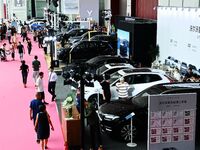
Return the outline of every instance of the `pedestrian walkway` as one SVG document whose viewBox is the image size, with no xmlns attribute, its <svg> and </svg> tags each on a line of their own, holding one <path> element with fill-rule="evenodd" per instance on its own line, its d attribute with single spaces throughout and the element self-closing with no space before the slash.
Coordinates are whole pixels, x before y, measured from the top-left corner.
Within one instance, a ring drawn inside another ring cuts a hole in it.
<svg viewBox="0 0 200 150">
<path fill-rule="evenodd" d="M 41 150 L 41 145 L 36 143 L 36 134 L 34 130 L 33 121 L 30 120 L 29 116 L 29 106 L 30 102 L 35 96 L 35 90 L 34 83 L 32 77 L 32 60 L 36 54 L 41 63 L 41 69 L 44 73 L 44 80 L 46 101 L 50 104 L 46 106 L 49 113 L 54 126 L 55 131 L 51 131 L 48 146 L 50 150 L 64 150 L 64 142 L 57 110 L 55 103 L 51 102 L 51 97 L 47 90 L 48 78 L 48 69 L 47 65 L 42 48 L 38 49 L 38 44 L 32 40 L 32 36 L 29 35 L 32 41 L 33 47 L 31 56 L 28 55 L 26 42 L 22 43 L 24 45 L 26 52 L 24 58 L 29 67 L 29 73 L 28 77 L 27 88 L 24 88 L 22 81 L 21 72 L 19 68 L 21 64 L 17 50 L 15 54 L 15 61 L 12 61 L 11 57 L 12 56 L 8 55 L 8 62 L 0 62 L 0 123 L 0 150 Z M 9 45 L 6 40 L 7 45 L 6 47 L 8 50 Z M 22 39 L 19 35 L 19 41 L 22 41 Z M 1 41 L 0 46 L 5 42 Z"/>
</svg>

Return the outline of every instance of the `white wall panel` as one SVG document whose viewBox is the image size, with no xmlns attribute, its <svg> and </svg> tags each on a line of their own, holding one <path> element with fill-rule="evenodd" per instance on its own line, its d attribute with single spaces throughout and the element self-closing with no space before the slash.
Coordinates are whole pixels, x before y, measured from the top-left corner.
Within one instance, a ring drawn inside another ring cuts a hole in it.
<svg viewBox="0 0 200 150">
<path fill-rule="evenodd" d="M 199 0 L 184 0 L 184 5 L 183 3 L 184 7 L 199 7 Z"/>
<path fill-rule="evenodd" d="M 158 2 L 158 6 L 168 6 L 169 4 L 169 0 L 159 0 Z"/>
<path fill-rule="evenodd" d="M 170 6 L 178 6 L 182 7 L 182 0 L 170 0 Z"/>
<path fill-rule="evenodd" d="M 157 44 L 159 45 L 160 49 L 160 57 L 159 59 L 163 62 L 169 56 L 171 56 L 179 60 L 188 64 L 192 64 L 196 66 L 198 68 L 200 68 L 200 60 L 199 62 L 200 54 L 200 7 L 198 10 L 194 8 L 183 8 L 185 9 L 179 8 L 165 8 L 159 7 L 158 9 L 157 30 Z"/>
<path fill-rule="evenodd" d="M 111 1 L 109 0 L 104 0 L 105 8 L 106 9 L 111 9 Z"/>
<path fill-rule="evenodd" d="M 0 18 L 4 18 L 4 7 L 3 0 L 0 0 Z"/>
</svg>

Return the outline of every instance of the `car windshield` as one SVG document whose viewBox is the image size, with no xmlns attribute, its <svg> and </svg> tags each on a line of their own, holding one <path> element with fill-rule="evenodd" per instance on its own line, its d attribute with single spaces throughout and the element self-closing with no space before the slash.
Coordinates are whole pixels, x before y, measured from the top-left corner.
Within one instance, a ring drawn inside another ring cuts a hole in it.
<svg viewBox="0 0 200 150">
<path fill-rule="evenodd" d="M 145 90 L 134 97 L 132 99 L 132 103 L 137 106 L 140 107 L 147 107 L 148 101 L 148 96 L 150 95 L 159 94 L 167 90 L 168 89 L 164 86 L 153 86 L 155 87 L 151 87 Z"/>
<path fill-rule="evenodd" d="M 110 75 L 110 79 L 109 82 L 110 80 L 110 85 L 111 85 L 118 79 L 122 77 L 122 75 L 118 73 L 118 71 Z"/>
<path fill-rule="evenodd" d="M 102 74 L 102 72 L 105 72 L 108 68 L 104 65 L 97 70 L 97 74 Z"/>
</svg>

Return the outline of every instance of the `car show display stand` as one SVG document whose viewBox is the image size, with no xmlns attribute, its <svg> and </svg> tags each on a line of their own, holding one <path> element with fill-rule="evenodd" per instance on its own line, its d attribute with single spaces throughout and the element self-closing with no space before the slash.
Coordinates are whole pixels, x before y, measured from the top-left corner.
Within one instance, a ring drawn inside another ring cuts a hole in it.
<svg viewBox="0 0 200 150">
<path fill-rule="evenodd" d="M 133 125 L 132 120 L 133 122 L 133 116 L 135 116 L 135 113 L 133 112 L 127 116 L 126 117 L 127 121 L 129 119 L 131 119 L 131 133 L 130 131 L 131 137 L 131 142 L 126 144 L 128 145 L 126 146 L 131 147 L 135 147 L 138 145 L 135 143 L 133 143 L 132 130 Z"/>
<path fill-rule="evenodd" d="M 66 108 L 61 107 L 62 114 L 61 118 L 62 116 L 62 130 L 64 138 L 65 144 L 66 146 L 71 147 L 76 147 L 80 146 L 81 143 L 80 138 L 80 132 L 81 126 L 80 121 L 79 114 L 75 106 L 73 106 L 72 109 L 72 116 L 71 118 L 67 118 L 67 113 Z"/>
</svg>

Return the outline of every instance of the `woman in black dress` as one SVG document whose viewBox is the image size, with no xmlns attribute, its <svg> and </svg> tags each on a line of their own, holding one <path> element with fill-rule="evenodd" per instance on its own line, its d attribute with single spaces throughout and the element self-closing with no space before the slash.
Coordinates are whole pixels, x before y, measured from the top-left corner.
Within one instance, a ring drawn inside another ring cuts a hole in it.
<svg viewBox="0 0 200 150">
<path fill-rule="evenodd" d="M 23 83 L 25 88 L 26 88 L 27 80 L 29 69 L 28 65 L 26 65 L 24 60 L 20 62 L 23 64 L 20 66 L 20 71 L 21 69 Z"/>
<path fill-rule="evenodd" d="M 48 148 L 47 146 L 48 142 L 48 139 L 50 135 L 50 126 L 48 125 L 51 125 L 51 129 L 54 130 L 54 128 L 50 119 L 50 117 L 46 110 L 46 106 L 44 105 L 40 105 L 39 107 L 39 111 L 41 111 L 37 114 L 36 118 L 35 127 L 35 129 L 37 133 L 37 139 L 39 139 L 42 147 L 42 150 L 44 150 Z"/>
</svg>

